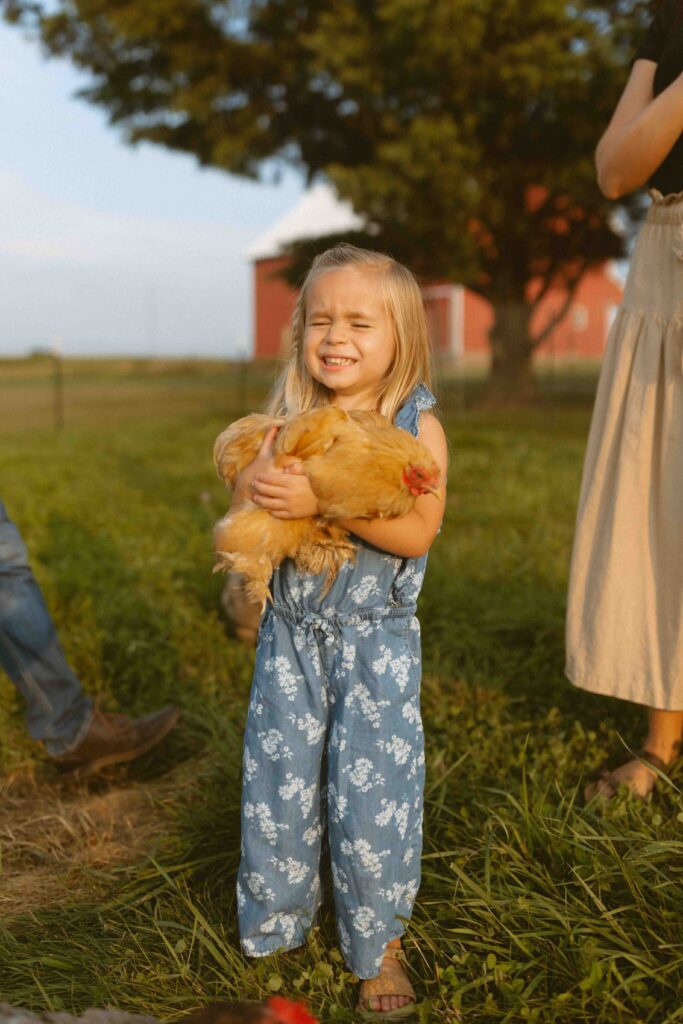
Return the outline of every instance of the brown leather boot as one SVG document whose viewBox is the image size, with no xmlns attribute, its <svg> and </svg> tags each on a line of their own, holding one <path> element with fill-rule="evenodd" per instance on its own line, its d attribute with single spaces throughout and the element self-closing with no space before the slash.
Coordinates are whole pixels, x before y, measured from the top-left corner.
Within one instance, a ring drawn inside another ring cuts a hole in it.
<svg viewBox="0 0 683 1024">
<path fill-rule="evenodd" d="M 160 742 L 176 724 L 180 715 L 179 709 L 169 705 L 142 718 L 133 719 L 123 714 L 102 712 L 96 707 L 90 727 L 84 738 L 77 748 L 69 753 L 51 758 L 59 765 L 76 771 L 80 774 L 89 774 L 107 766 L 130 761 L 144 754 Z"/>
</svg>

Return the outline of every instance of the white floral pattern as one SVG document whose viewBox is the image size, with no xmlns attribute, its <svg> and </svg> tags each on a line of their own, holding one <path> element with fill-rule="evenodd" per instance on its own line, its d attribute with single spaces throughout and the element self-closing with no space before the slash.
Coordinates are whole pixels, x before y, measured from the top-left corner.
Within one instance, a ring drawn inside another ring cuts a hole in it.
<svg viewBox="0 0 683 1024">
<path fill-rule="evenodd" d="M 356 660 L 356 644 L 345 639 L 344 638 L 342 646 L 342 656 L 341 663 L 342 669 L 346 672 L 353 670 Z"/>
<path fill-rule="evenodd" d="M 295 885 L 303 882 L 310 870 L 309 866 L 302 862 L 290 857 L 283 860 L 273 856 L 270 861 L 278 871 L 286 875 L 288 885 Z"/>
<path fill-rule="evenodd" d="M 275 899 L 275 894 L 273 890 L 268 887 L 264 876 L 257 872 L 253 872 L 245 876 L 245 881 L 249 890 L 255 898 L 260 901 L 270 901 Z"/>
<path fill-rule="evenodd" d="M 350 588 L 349 595 L 352 601 L 357 605 L 361 605 L 367 603 L 370 598 L 376 596 L 380 593 L 378 576 L 374 575 L 365 575 L 355 587 Z"/>
<path fill-rule="evenodd" d="M 337 721 L 335 721 L 332 727 L 330 735 L 329 744 L 330 748 L 341 753 L 345 751 L 347 744 L 346 736 L 347 732 L 347 728 L 343 726 Z"/>
<path fill-rule="evenodd" d="M 378 852 L 373 850 L 367 839 L 360 838 L 352 842 L 343 838 L 340 844 L 340 851 L 347 856 L 351 864 L 358 866 L 367 871 L 374 877 L 378 879 L 382 876 L 382 859 L 390 855 L 390 850 L 386 849 Z"/>
<path fill-rule="evenodd" d="M 412 752 L 412 747 L 410 743 L 395 734 L 393 734 L 389 742 L 378 740 L 377 745 L 383 752 L 392 755 L 397 766 L 405 764 L 408 760 Z"/>
<path fill-rule="evenodd" d="M 373 762 L 368 757 L 361 757 L 355 759 L 353 763 L 342 769 L 343 774 L 347 774 L 351 784 L 362 793 L 366 793 L 377 785 L 384 786 L 385 780 L 381 773 L 375 771 Z"/>
<path fill-rule="evenodd" d="M 250 782 L 255 778 L 258 772 L 258 763 L 252 756 L 245 742 L 243 760 L 243 771 L 245 781 Z"/>
<path fill-rule="evenodd" d="M 363 937 L 367 938 L 386 930 L 386 926 L 383 921 L 378 921 L 375 912 L 371 906 L 360 906 L 351 912 L 351 918 L 354 929 L 360 933 Z"/>
<path fill-rule="evenodd" d="M 413 778 L 418 774 L 418 770 L 423 769 L 425 761 L 424 757 L 424 753 L 422 753 L 416 757 L 412 758 L 411 763 L 410 770 L 408 774 L 408 778 Z"/>
<path fill-rule="evenodd" d="M 283 800 L 289 801 L 298 795 L 298 801 L 304 818 L 308 817 L 312 809 L 313 803 L 318 787 L 315 781 L 307 786 L 303 778 L 295 776 L 290 772 L 285 775 L 286 782 L 278 787 L 278 793 Z"/>
<path fill-rule="evenodd" d="M 349 890 L 348 876 L 344 870 L 333 861 L 331 867 L 333 883 L 340 892 L 344 894 L 348 894 Z"/>
<path fill-rule="evenodd" d="M 265 671 L 273 676 L 277 684 L 290 701 L 294 701 L 299 688 L 299 684 L 303 682 L 303 676 L 296 674 L 289 659 L 284 655 L 277 655 L 266 662 L 264 667 Z"/>
<path fill-rule="evenodd" d="M 402 717 L 409 723 L 416 726 L 420 733 L 422 729 L 421 717 L 418 698 L 414 695 L 410 700 L 403 704 L 402 711 Z"/>
<path fill-rule="evenodd" d="M 351 948 L 350 935 L 344 924 L 343 920 L 339 919 L 337 923 L 340 941 L 340 946 L 344 954 L 348 956 Z"/>
<path fill-rule="evenodd" d="M 412 657 L 408 654 L 402 653 L 395 657 L 389 645 L 379 645 L 380 656 L 372 664 L 373 671 L 380 675 L 384 675 L 388 672 L 393 680 L 398 686 L 400 691 L 404 692 L 410 680 L 412 665 Z"/>
<path fill-rule="evenodd" d="M 370 722 L 374 728 L 379 729 L 381 720 L 380 708 L 390 707 L 391 703 L 389 700 L 381 700 L 377 701 L 373 700 L 369 688 L 361 682 L 357 682 L 350 690 L 345 699 L 345 706 L 349 709 L 354 709 L 357 707 L 364 718 Z"/>
<path fill-rule="evenodd" d="M 386 798 L 381 800 L 382 810 L 375 816 L 375 824 L 381 827 L 385 827 L 393 821 L 395 824 L 401 838 L 404 838 L 407 830 L 410 810 L 410 805 L 407 801 L 403 801 L 400 805 L 394 800 L 387 800 Z"/>
<path fill-rule="evenodd" d="M 298 922 L 298 918 L 294 915 L 281 912 L 271 916 L 261 924 L 259 931 L 265 934 L 269 934 L 277 930 L 281 932 L 284 941 L 283 945 L 290 945 L 294 939 Z"/>
<path fill-rule="evenodd" d="M 290 721 L 294 722 L 298 730 L 306 733 L 306 740 L 309 745 L 317 744 L 324 736 L 326 729 L 326 723 L 318 720 L 309 711 L 302 717 L 298 717 L 293 714 L 289 716 Z"/>
<path fill-rule="evenodd" d="M 302 836 L 304 843 L 308 846 L 316 845 L 322 834 L 323 830 L 319 818 L 316 818 L 312 825 L 307 828 L 303 833 Z"/>
<path fill-rule="evenodd" d="M 275 845 L 277 841 L 279 832 L 288 830 L 288 825 L 284 823 L 278 823 L 273 820 L 272 813 L 270 809 L 266 803 L 262 802 L 255 804 L 248 802 L 244 806 L 244 815 L 247 821 L 254 820 L 259 830 L 271 845 Z"/>
<path fill-rule="evenodd" d="M 330 820 L 336 824 L 341 822 L 344 818 L 347 812 L 348 806 L 348 800 L 344 795 L 339 795 L 334 784 L 330 782 L 328 790 L 328 803 Z"/>
<path fill-rule="evenodd" d="M 415 900 L 419 886 L 418 879 L 412 879 L 405 883 L 396 882 L 393 886 L 385 890 L 380 888 L 379 894 L 389 902 L 394 904 L 397 909 L 401 902 L 406 902 L 410 904 Z"/>
<path fill-rule="evenodd" d="M 290 760 L 293 755 L 290 747 L 285 744 L 283 733 L 277 729 L 271 729 L 257 734 L 262 750 L 271 761 L 278 761 L 282 759 Z"/>
<path fill-rule="evenodd" d="M 410 604 L 417 602 L 424 578 L 424 566 L 419 566 L 409 561 L 397 574 L 395 585 L 395 594 L 399 595 L 401 604 Z"/>
</svg>

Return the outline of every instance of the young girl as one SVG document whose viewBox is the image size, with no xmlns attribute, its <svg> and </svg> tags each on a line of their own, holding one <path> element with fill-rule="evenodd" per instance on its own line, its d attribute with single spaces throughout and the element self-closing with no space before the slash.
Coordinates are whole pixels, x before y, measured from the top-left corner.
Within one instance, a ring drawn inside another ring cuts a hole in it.
<svg viewBox="0 0 683 1024">
<path fill-rule="evenodd" d="M 320 903 L 319 865 L 322 833 L 327 822 L 339 939 L 347 965 L 362 980 L 359 1009 L 372 1012 L 408 1012 L 416 998 L 399 960 L 400 939 L 419 887 L 424 759 L 419 703 L 420 635 L 415 609 L 430 546 L 441 524 L 446 490 L 440 497 L 420 495 L 412 512 L 396 520 L 347 520 L 358 549 L 355 563 L 346 563 L 327 592 L 323 576 L 300 575 L 289 559 L 275 572 L 271 585 L 273 599 L 262 619 L 245 737 L 242 815 L 242 858 L 237 882 L 241 944 L 247 955 L 261 956 L 302 945 Z M 444 431 L 430 409 L 436 402 L 430 391 L 427 329 L 419 286 L 410 272 L 387 256 L 342 244 L 316 258 L 305 281 L 291 322 L 293 353 L 270 408 L 273 414 L 293 415 L 330 402 L 344 409 L 376 410 L 421 439 L 437 459 L 445 482 L 447 457 Z M 234 502 L 249 497 L 278 518 L 315 516 L 318 502 L 301 471 L 275 471 L 272 459 L 273 430 L 235 485 Z"/>
</svg>

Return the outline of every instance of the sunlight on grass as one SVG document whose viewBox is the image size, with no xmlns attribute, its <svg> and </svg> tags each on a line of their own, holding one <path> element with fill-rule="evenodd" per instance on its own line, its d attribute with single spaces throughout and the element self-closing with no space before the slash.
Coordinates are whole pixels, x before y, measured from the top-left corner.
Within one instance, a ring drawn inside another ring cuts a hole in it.
<svg viewBox="0 0 683 1024">
<path fill-rule="evenodd" d="M 423 1021 L 450 1021 L 459 1008 L 471 1024 L 516 1024 L 527 1021 L 591 1024 L 672 1024 L 683 1019 L 683 937 L 681 928 L 683 781 L 679 773 L 647 804 L 619 800 L 605 812 L 582 804 L 585 774 L 641 738 L 639 710 L 572 690 L 562 676 L 566 576 L 590 406 L 588 385 L 573 402 L 553 377 L 553 393 L 562 399 L 519 414 L 475 411 L 451 381 L 441 385 L 451 454 L 447 519 L 432 553 L 421 605 L 425 673 L 423 699 L 428 756 L 423 882 L 407 945 Z M 163 787 L 163 823 L 134 862 L 84 867 L 77 888 L 0 923 L 1 998 L 27 1008 L 78 1011 L 92 1005 L 110 1005 L 171 1020 L 212 999 L 263 998 L 276 991 L 305 997 L 322 1021 L 352 1021 L 356 988 L 338 953 L 329 899 L 304 949 L 248 963 L 238 954 L 233 888 L 239 854 L 240 738 L 254 654 L 229 637 L 219 609 L 220 579 L 212 575 L 211 528 L 228 503 L 211 465 L 212 439 L 229 420 L 258 405 L 268 385 L 268 373 L 243 388 L 230 371 L 153 375 L 138 368 L 94 378 L 74 373 L 65 431 L 49 430 L 48 384 L 0 377 L 2 498 L 23 531 L 69 658 L 86 683 L 111 708 L 141 713 L 168 700 L 183 706 L 183 722 L 158 752 L 112 778 L 112 784 L 154 782 L 182 761 L 177 787 Z M 27 739 L 13 690 L 0 682 L 0 756 L 5 777 L 33 775 L 51 786 L 53 773 Z M 23 404 L 32 387 L 36 403 Z"/>
</svg>

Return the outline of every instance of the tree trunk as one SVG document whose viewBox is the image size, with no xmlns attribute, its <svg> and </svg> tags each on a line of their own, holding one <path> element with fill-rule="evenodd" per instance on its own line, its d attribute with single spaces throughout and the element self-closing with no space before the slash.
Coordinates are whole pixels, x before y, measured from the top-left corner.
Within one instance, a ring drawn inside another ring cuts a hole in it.
<svg viewBox="0 0 683 1024">
<path fill-rule="evenodd" d="M 530 324 L 531 308 L 525 301 L 493 300 L 495 320 L 489 332 L 491 352 L 491 361 L 485 399 L 485 405 L 498 407 L 527 405 L 537 397 L 537 384 L 532 369 L 532 358 L 535 347 L 530 334 Z"/>
</svg>

